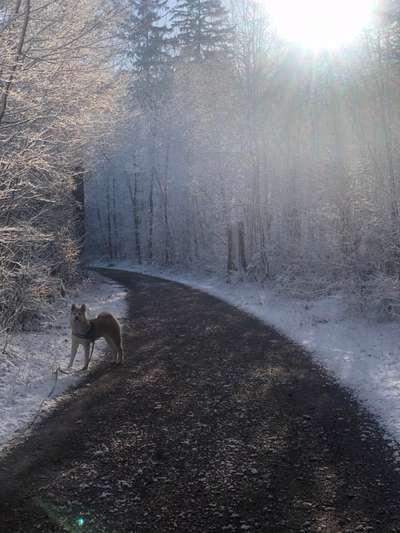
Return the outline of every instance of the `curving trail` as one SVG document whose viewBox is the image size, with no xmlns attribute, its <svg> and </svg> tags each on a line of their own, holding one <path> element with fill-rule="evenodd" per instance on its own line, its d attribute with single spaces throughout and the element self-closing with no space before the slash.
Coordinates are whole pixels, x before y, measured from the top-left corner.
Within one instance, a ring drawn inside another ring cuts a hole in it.
<svg viewBox="0 0 400 533">
<path fill-rule="evenodd" d="M 54 531 L 179 533 L 232 532 L 400 532 L 400 475 L 391 449 L 377 423 L 297 346 L 253 318 L 208 295 L 175 283 L 141 275 L 113 271 L 107 275 L 129 287 L 129 315 L 123 326 L 127 360 L 124 368 L 114 368 L 106 364 L 94 370 L 83 384 L 37 427 L 35 433 L 0 463 L 0 532 Z"/>
</svg>

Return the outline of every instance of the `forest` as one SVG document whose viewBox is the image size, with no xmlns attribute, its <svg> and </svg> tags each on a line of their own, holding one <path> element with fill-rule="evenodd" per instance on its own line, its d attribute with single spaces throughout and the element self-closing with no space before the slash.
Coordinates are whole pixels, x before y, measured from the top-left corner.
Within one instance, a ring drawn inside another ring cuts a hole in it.
<svg viewBox="0 0 400 533">
<path fill-rule="evenodd" d="M 112 44 L 113 36 L 118 15 L 114 7 L 100 0 L 0 0 L 0 278 L 0 323 L 4 330 L 11 330 L 36 318 L 39 307 L 64 293 L 66 287 L 77 280 L 78 251 L 82 243 L 81 208 L 77 199 L 77 186 L 88 170 L 90 155 L 108 134 L 108 120 L 117 104 L 117 73 L 114 67 L 116 52 Z"/>
<path fill-rule="evenodd" d="M 128 79 L 128 93 L 123 122 L 118 124 L 107 150 L 98 156 L 92 178 L 87 181 L 88 254 L 116 261 L 127 258 L 139 264 L 148 262 L 222 274 L 231 279 L 269 280 L 275 287 L 297 296 L 310 297 L 345 290 L 357 310 L 394 318 L 400 313 L 399 254 L 399 114 L 400 2 L 390 1 L 380 2 L 370 27 L 348 46 L 338 50 L 317 53 L 283 41 L 272 26 L 265 4 L 249 0 L 234 0 L 225 7 L 216 0 L 183 0 L 172 6 L 163 0 L 125 2 L 130 14 L 123 23 L 126 57 L 121 68 Z"/>
<path fill-rule="evenodd" d="M 2 326 L 9 328 L 28 320 L 41 302 L 50 300 L 76 280 L 80 249 L 85 248 L 85 260 L 128 261 L 219 274 L 229 282 L 245 279 L 271 283 L 276 289 L 307 299 L 344 290 L 352 306 L 359 311 L 394 319 L 400 315 L 399 155 L 400 116 L 398 102 L 400 94 L 400 1 L 379 1 L 370 25 L 346 47 L 316 52 L 284 40 L 276 30 L 268 12 L 268 2 L 233 0 L 223 4 L 218 0 L 76 0 L 1 0 L 0 5 L 0 191 L 0 313 Z M 85 216 L 80 203 L 84 184 Z"/>
</svg>

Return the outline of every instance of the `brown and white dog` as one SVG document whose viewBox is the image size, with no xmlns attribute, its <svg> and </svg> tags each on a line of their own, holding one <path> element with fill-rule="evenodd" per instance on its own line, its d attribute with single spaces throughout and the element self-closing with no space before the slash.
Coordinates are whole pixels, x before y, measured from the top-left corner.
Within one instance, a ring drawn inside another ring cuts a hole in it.
<svg viewBox="0 0 400 533">
<path fill-rule="evenodd" d="M 119 323 L 112 314 L 105 312 L 100 313 L 95 319 L 88 319 L 86 316 L 86 305 L 78 306 L 72 303 L 70 318 L 70 323 L 72 336 L 71 353 L 68 369 L 72 367 L 79 345 L 83 345 L 85 352 L 85 365 L 83 370 L 87 369 L 91 358 L 90 349 L 93 351 L 94 343 L 98 338 L 104 338 L 110 348 L 113 355 L 113 361 L 120 365 L 124 360 L 124 356 L 121 343 L 121 331 Z"/>
</svg>

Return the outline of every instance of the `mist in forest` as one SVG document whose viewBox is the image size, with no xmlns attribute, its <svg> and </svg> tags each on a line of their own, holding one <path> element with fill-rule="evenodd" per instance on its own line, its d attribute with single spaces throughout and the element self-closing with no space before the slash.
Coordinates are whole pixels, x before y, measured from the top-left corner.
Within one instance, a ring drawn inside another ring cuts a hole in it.
<svg viewBox="0 0 400 533">
<path fill-rule="evenodd" d="M 400 128 L 399 2 L 383 2 L 370 27 L 343 48 L 315 51 L 281 39 L 263 4 L 249 0 L 233 0 L 225 10 L 220 4 L 218 23 L 210 26 L 201 39 L 187 31 L 194 8 L 190 1 L 178 3 L 172 15 L 157 19 L 169 8 L 166 3 L 154 1 L 148 9 L 153 9 L 153 25 L 158 27 L 148 47 L 139 45 L 143 5 L 137 1 L 126 24 L 127 63 L 124 74 L 130 79 L 124 121 L 115 131 L 113 140 L 87 184 L 89 254 L 114 261 L 128 259 L 135 263 L 152 262 L 222 273 L 227 276 L 272 281 L 302 295 L 348 288 L 367 300 L 372 293 L 398 294 L 399 230 L 398 147 Z M 204 2 L 204 21 L 207 16 L 208 3 Z"/>
</svg>

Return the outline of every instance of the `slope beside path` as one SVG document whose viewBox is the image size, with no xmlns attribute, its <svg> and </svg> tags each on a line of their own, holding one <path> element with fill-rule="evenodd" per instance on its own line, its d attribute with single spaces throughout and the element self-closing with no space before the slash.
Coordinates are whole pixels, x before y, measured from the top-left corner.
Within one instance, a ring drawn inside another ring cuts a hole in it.
<svg viewBox="0 0 400 533">
<path fill-rule="evenodd" d="M 393 452 L 376 422 L 300 348 L 252 317 L 204 293 L 171 282 L 137 274 L 112 271 L 109 276 L 128 287 L 129 314 L 123 328 L 127 362 L 123 368 L 113 368 L 107 363 L 96 368 L 76 392 L 40 423 L 34 435 L 12 451 L 0 465 L 0 531 L 183 532 L 352 532 L 357 531 L 400 532 L 400 476 Z"/>
</svg>

